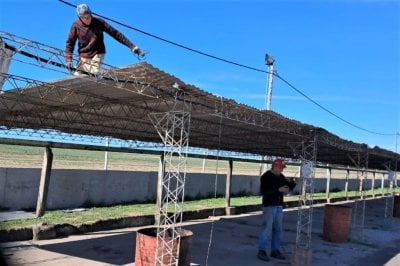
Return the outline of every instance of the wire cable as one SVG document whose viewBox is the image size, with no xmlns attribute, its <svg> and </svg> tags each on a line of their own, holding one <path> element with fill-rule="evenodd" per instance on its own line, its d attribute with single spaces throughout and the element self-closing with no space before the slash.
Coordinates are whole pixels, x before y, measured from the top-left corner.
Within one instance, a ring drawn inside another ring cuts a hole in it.
<svg viewBox="0 0 400 266">
<path fill-rule="evenodd" d="M 125 27 L 129 29 L 134 30 L 148 36 L 159 40 L 173 45 L 184 49 L 201 55 L 227 63 L 235 65 L 244 68 L 264 73 L 267 71 L 260 69 L 242 64 L 229 60 L 206 53 L 196 49 L 191 48 L 173 41 L 171 41 L 153 34 L 147 32 L 118 21 L 108 17 L 99 14 L 94 12 L 91 13 L 103 19 L 104 19 L 115 23 L 121 26 Z M 66 1 L 62 0 L 57 0 L 63 3 L 72 7 L 76 8 L 76 5 L 74 5 Z"/>
<path fill-rule="evenodd" d="M 143 34 L 167 43 L 201 55 L 220 61 L 240 67 L 259 72 L 264 73 L 270 73 L 265 70 L 249 66 L 229 60 L 197 50 L 181 44 L 177 43 L 147 32 L 110 18 L 93 12 L 93 14 L 99 17 L 104 19 L 115 23 L 121 26 L 134 30 Z M 394 133 L 383 133 L 370 130 L 357 125 L 345 119 L 331 111 L 317 102 L 284 79 L 283 77 L 275 73 L 271 73 L 308 100 L 326 112 L 335 117 L 341 121 L 351 126 L 363 131 L 373 134 L 385 136 L 394 136 Z M 76 6 L 64 0 L 57 0 L 60 2 L 72 7 L 76 8 Z"/>
<path fill-rule="evenodd" d="M 331 111 L 314 100 L 298 89 L 293 85 L 290 83 L 285 79 L 276 73 L 274 75 L 294 90 L 313 103 L 325 111 L 343 122 L 348 124 L 348 125 L 352 126 L 361 130 L 372 134 L 390 136 L 394 136 L 394 134 L 392 133 L 383 133 L 369 130 L 365 128 L 359 126 L 343 118 Z"/>
<path fill-rule="evenodd" d="M 217 158 L 215 174 L 214 187 L 214 199 L 218 198 L 217 197 L 218 182 L 219 166 L 219 154 L 221 145 L 222 131 L 222 123 L 223 117 L 221 112 L 219 112 L 220 120 L 219 120 L 218 141 Z M 212 220 L 211 224 L 209 240 L 206 256 L 205 266 L 209 265 L 208 264 L 209 257 L 213 240 L 214 226 L 214 220 Z M 214 206 L 212 213 L 212 217 L 215 217 L 215 208 Z M 221 96 L 221 105 L 223 105 L 223 99 Z"/>
</svg>

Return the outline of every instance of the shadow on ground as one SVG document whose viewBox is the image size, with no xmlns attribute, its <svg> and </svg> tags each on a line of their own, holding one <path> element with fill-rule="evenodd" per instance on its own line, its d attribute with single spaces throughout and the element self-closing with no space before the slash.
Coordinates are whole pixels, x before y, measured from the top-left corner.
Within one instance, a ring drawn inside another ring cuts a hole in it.
<svg viewBox="0 0 400 266">
<path fill-rule="evenodd" d="M 134 227 L 123 229 L 91 233 L 80 235 L 72 235 L 66 238 L 36 241 L 10 242 L 3 244 L 4 254 L 11 265 L 58 265 L 134 265 L 136 237 L 136 231 L 142 227 Z M 365 224 L 361 238 L 351 238 L 349 242 L 335 243 L 323 240 L 324 206 L 317 206 L 313 208 L 313 225 L 311 234 L 312 260 L 312 265 L 332 266 L 337 265 L 385 265 L 392 266 L 400 264 L 400 218 L 384 219 L 386 201 L 383 199 L 366 200 L 365 217 Z M 213 265 L 249 266 L 266 265 L 266 262 L 256 259 L 258 235 L 260 230 L 261 220 L 260 211 L 233 216 L 214 217 L 184 223 L 183 227 L 193 232 L 191 252 L 191 265 Z M 267 265 L 290 265 L 290 261 L 296 241 L 296 234 L 298 213 L 297 209 L 286 209 L 284 215 L 284 224 L 282 250 L 286 255 L 288 259 L 284 261 L 272 259 Z M 353 202 L 342 203 L 353 207 Z"/>
</svg>

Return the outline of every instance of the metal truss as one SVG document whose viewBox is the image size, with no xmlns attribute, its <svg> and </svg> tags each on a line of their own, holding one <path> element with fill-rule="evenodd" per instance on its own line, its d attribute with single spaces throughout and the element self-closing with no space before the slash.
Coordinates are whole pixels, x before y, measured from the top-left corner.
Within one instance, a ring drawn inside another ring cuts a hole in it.
<svg viewBox="0 0 400 266">
<path fill-rule="evenodd" d="M 12 59 L 25 64 L 28 64 L 55 71 L 65 73 L 70 73 L 65 63 L 65 52 L 60 49 L 31 40 L 23 38 L 7 32 L 0 31 L 0 38 L 5 44 L 5 48 L 11 52 L 7 54 Z M 103 63 L 100 71 L 96 73 L 82 72 L 85 76 L 90 77 L 97 81 L 104 80 L 110 80 L 114 82 L 114 86 L 118 88 L 123 88 L 130 84 L 134 83 L 138 93 L 143 93 L 150 87 L 152 87 L 151 83 L 143 82 L 144 77 L 139 77 L 127 72 L 123 73 L 117 68 L 108 64 Z M 25 57 L 24 61 L 13 58 L 17 53 Z M 74 63 L 76 66 L 79 60 L 79 55 L 74 54 L 73 58 Z M 26 60 L 26 58 L 30 58 L 32 60 Z"/>
<path fill-rule="evenodd" d="M 394 184 L 393 180 L 389 180 L 389 185 L 387 188 L 387 190 L 385 200 L 385 207 L 384 214 L 385 224 L 393 215 L 394 197 L 394 192 L 393 188 Z"/>
<path fill-rule="evenodd" d="M 196 106 L 206 110 L 206 115 L 214 114 L 218 118 L 222 116 L 227 119 L 245 124 L 256 126 L 296 135 L 301 136 L 303 132 L 302 126 L 298 123 L 291 122 L 287 124 L 287 119 L 273 112 L 263 113 L 249 106 L 239 105 L 234 101 L 229 99 L 210 97 L 211 95 L 205 92 L 199 91 L 193 86 L 188 85 L 186 88 L 186 95 L 189 96 L 194 110 L 196 110 Z M 174 77 L 158 72 L 151 71 L 147 73 L 135 73 L 127 72 L 106 64 L 102 64 L 102 70 L 97 73 L 85 73 L 88 78 L 92 78 L 95 82 L 112 81 L 114 87 L 121 89 L 125 88 L 134 89 L 139 93 L 158 98 L 174 95 L 174 91 L 169 88 L 165 88 L 165 83 L 173 83 L 172 80 L 177 80 L 180 85 L 183 83 Z M 65 53 L 63 50 L 34 41 L 17 36 L 8 32 L 0 31 L 0 36 L 4 41 L 9 49 L 15 54 L 20 54 L 31 59 L 31 63 L 39 67 L 59 71 L 63 68 L 63 73 L 67 73 L 65 63 Z M 76 53 L 74 56 L 75 65 L 79 59 Z M 180 101 L 183 100 L 178 97 L 176 100 Z M 110 86 L 110 82 L 106 84 Z"/>
<path fill-rule="evenodd" d="M 363 151 L 356 154 L 356 158 L 354 158 L 350 155 L 348 155 L 351 161 L 353 162 L 357 169 L 357 173 L 358 189 L 356 192 L 356 196 L 352 213 L 351 236 L 352 240 L 363 241 L 364 239 L 364 233 L 363 233 L 365 222 L 365 199 L 366 193 L 364 189 L 364 182 L 367 177 L 368 164 L 369 156 L 368 150 L 365 148 Z"/>
<path fill-rule="evenodd" d="M 12 51 L 6 48 L 6 43 L 2 40 L 4 39 L 0 38 L 0 73 L 7 73 L 9 68 L 10 62 L 11 61 Z M 4 82 L 4 78 L 2 77 L 0 77 L 0 93 L 2 90 Z"/>
<path fill-rule="evenodd" d="M 27 56 L 34 60 L 36 64 L 40 67 L 54 69 L 58 71 L 61 66 L 65 68 L 65 59 L 64 52 L 61 50 L 41 43 L 26 39 L 4 31 L 0 31 L 0 38 L 6 43 L 5 48 L 12 52 L 11 57 L 18 53 L 22 55 Z"/>
<path fill-rule="evenodd" d="M 175 103 L 173 101 L 174 97 L 162 95 L 167 89 L 151 87 L 153 91 L 147 90 L 147 93 L 151 92 L 150 96 L 142 94 L 142 86 L 137 91 L 136 84 L 130 83 L 125 83 L 125 88 L 116 88 L 114 82 L 105 80 L 98 81 L 90 77 L 85 77 L 53 83 L 48 83 L 20 76 L 1 73 L 0 74 L 11 89 L 0 95 L 0 102 L 4 112 L 11 115 L 3 116 L 2 125 L 17 128 L 27 128 L 39 130 L 43 128 L 52 128 L 59 131 L 79 134 L 83 128 L 88 134 L 98 135 L 102 131 L 104 136 L 112 136 L 123 139 L 129 139 L 133 129 L 138 135 L 141 131 L 143 138 L 147 138 L 154 129 L 151 122 L 146 119 L 147 113 L 157 111 L 161 109 L 172 109 Z M 229 135 L 224 136 L 225 144 L 235 148 L 239 151 L 245 152 L 250 149 L 266 150 L 258 144 L 268 141 L 268 137 L 260 132 L 248 135 L 248 131 L 240 121 L 240 127 L 232 127 L 228 118 L 224 132 Z M 196 123 L 193 124 L 193 130 L 196 134 L 196 139 L 201 141 L 202 135 L 205 142 L 209 143 L 210 148 L 219 148 L 220 138 L 213 132 L 218 132 L 219 122 L 206 119 L 207 111 L 212 113 L 214 108 L 203 106 L 203 110 L 191 109 L 197 116 Z M 108 89 L 113 85 L 115 93 L 135 93 L 140 100 L 128 100 L 115 102 L 113 98 L 95 92 L 87 88 L 101 86 Z M 200 98 L 193 97 L 190 93 L 190 102 L 193 107 Z M 176 102 L 181 103 L 185 101 L 179 96 L 175 96 Z M 197 113 L 204 112 L 205 118 L 201 119 Z M 244 145 L 239 144 L 247 139 L 248 144 Z M 163 97 L 154 97 L 158 94 Z M 206 132 L 212 133 L 207 136 Z M 154 83 L 159 82 L 155 79 Z M 172 93 L 171 89 L 168 94 Z"/>
<path fill-rule="evenodd" d="M 323 134 L 320 130 L 318 133 L 319 138 L 317 139 L 321 142 L 337 148 L 353 152 L 360 152 L 368 145 L 355 143 L 354 142 L 344 141 L 344 140 L 332 135 L 325 131 Z"/>
<path fill-rule="evenodd" d="M 316 135 L 307 141 L 301 143 L 299 147 L 301 154 L 301 165 L 300 176 L 301 194 L 299 195 L 299 199 L 296 241 L 295 248 L 297 251 L 308 252 L 311 250 L 311 241 L 312 223 L 313 205 L 314 183 L 315 167 L 316 163 L 317 147 L 317 140 L 318 136 Z"/>
<path fill-rule="evenodd" d="M 51 128 L 65 132 L 74 133 L 79 133 L 82 129 L 97 136 L 99 132 L 104 132 L 106 136 L 116 136 L 122 139 L 130 139 L 131 132 L 130 127 L 137 125 L 137 132 L 143 132 L 143 135 L 154 130 L 150 121 L 146 120 L 138 125 L 137 117 L 145 117 L 149 110 L 157 108 L 161 105 L 168 106 L 164 99 L 160 99 L 144 96 L 141 102 L 132 101 L 118 102 L 118 104 L 111 98 L 85 90 L 76 89 L 70 84 L 64 84 L 65 86 L 56 85 L 18 76 L 0 73 L 0 77 L 3 77 L 6 83 L 14 89 L 4 92 L 0 96 L 0 103 L 3 109 L 4 114 L 13 114 L 10 116 L 5 116 L 2 120 L 2 125 L 11 128 L 28 128 L 39 130 L 45 128 Z M 104 123 L 105 119 L 111 123 Z"/>
<path fill-rule="evenodd" d="M 137 141 L 139 140 L 127 140 L 115 138 L 94 136 L 95 135 L 87 135 L 68 133 L 54 130 L 17 128 L 8 128 L 0 125 L 0 142 L 10 143 L 8 142 L 23 143 L 20 145 L 25 145 L 29 146 L 31 142 L 30 141 L 36 142 L 55 143 L 56 147 L 58 142 L 62 146 L 62 144 L 74 144 L 79 145 L 83 149 L 88 147 L 84 145 L 104 146 L 108 138 L 109 143 L 107 146 L 112 148 L 125 149 L 138 149 L 143 150 L 148 149 L 150 154 L 154 151 L 158 151 L 163 150 L 164 146 L 160 143 Z"/>
<path fill-rule="evenodd" d="M 0 95 L 1 119 L 1 126 L 12 128 L 23 128 L 35 130 L 50 129 L 71 134 L 83 134 L 117 138 L 127 140 L 135 139 L 152 142 L 160 141 L 158 135 L 154 133 L 154 128 L 147 114 L 169 111 L 177 102 L 180 106 L 186 101 L 191 103 L 191 144 L 195 147 L 209 149 L 227 150 L 235 152 L 284 157 L 292 156 L 292 150 L 286 143 L 299 143 L 311 137 L 310 132 L 317 132 L 319 136 L 318 142 L 318 161 L 344 165 L 351 163 L 345 155 L 350 152 L 359 151 L 363 146 L 340 138 L 324 130 L 286 118 L 272 111 L 261 111 L 255 108 L 237 103 L 233 100 L 215 96 L 191 85 L 186 84 L 175 77 L 151 66 L 144 61 L 131 67 L 117 68 L 105 64 L 99 73 L 91 73 L 78 77 L 70 77 L 51 83 L 47 83 L 1 72 L 0 83 L 4 81 L 9 88 L 4 89 Z M 65 54 L 63 50 L 0 31 L 0 37 L 11 51 L 13 60 L 23 57 L 23 62 L 48 70 L 55 70 L 69 75 L 64 62 Z M 369 149 L 375 154 L 369 165 L 380 169 L 383 161 L 393 155 L 383 149 Z M 177 84 L 185 92 L 185 96 L 177 95 L 173 84 Z M 219 127 L 223 128 L 221 138 L 215 133 Z M 77 61 L 77 54 L 73 57 Z"/>
<path fill-rule="evenodd" d="M 165 169 L 161 184 L 161 205 L 156 216 L 159 218 L 157 232 L 157 242 L 155 258 L 156 265 L 178 265 L 179 258 L 180 234 L 180 225 L 182 221 L 183 206 L 187 156 L 189 144 L 190 115 L 188 107 L 184 103 L 182 110 L 176 110 L 175 106 L 173 110 L 163 113 L 153 113 L 149 116 L 165 146 L 163 160 Z"/>
<path fill-rule="evenodd" d="M 208 106 L 207 115 L 214 113 L 215 116 L 246 124 L 274 130 L 300 136 L 308 136 L 307 131 L 311 129 L 303 124 L 290 121 L 278 114 L 271 111 L 266 112 L 262 112 L 249 106 L 239 105 L 233 100 L 222 98 L 208 97 L 210 94 L 200 91 L 193 86 L 187 86 L 186 96 L 189 96 L 194 110 L 198 106 L 204 108 L 204 106 Z M 65 52 L 60 49 L 31 40 L 17 36 L 8 32 L 0 31 L 0 37 L 6 44 L 7 48 L 11 50 L 14 54 L 18 53 L 33 60 L 33 63 L 40 67 L 59 71 L 62 67 L 64 73 L 67 73 L 65 63 Z M 113 81 L 116 88 L 135 88 L 136 92 L 159 98 L 161 94 L 166 93 L 171 95 L 175 92 L 166 90 L 159 85 L 165 83 L 166 75 L 152 73 L 150 81 L 143 73 L 136 73 L 124 72 L 110 65 L 102 64 L 102 70 L 97 73 L 84 73 L 96 81 L 107 80 Z M 359 149 L 359 145 L 341 139 L 328 133 L 319 132 L 320 137 L 319 141 L 337 147 L 353 151 Z M 76 64 L 79 59 L 78 55 L 74 54 L 73 59 Z M 178 79 L 170 76 L 166 79 Z M 182 83 L 179 79 L 177 83 Z"/>
<path fill-rule="evenodd" d="M 301 127 L 292 123 L 287 123 L 285 118 L 273 112 L 265 113 L 261 113 L 257 110 L 249 106 L 239 105 L 232 100 L 222 98 L 208 97 L 210 94 L 203 92 L 198 92 L 198 89 L 192 86 L 186 86 L 186 95 L 190 95 L 190 100 L 195 111 L 197 105 L 202 108 L 206 107 L 206 115 L 215 114 L 218 118 L 222 116 L 227 119 L 249 125 L 257 126 L 300 136 L 303 133 Z M 135 90 L 136 92 L 161 99 L 166 96 L 173 96 L 174 92 L 162 86 L 166 80 L 166 75 L 150 72 L 151 79 L 141 73 L 135 73 L 127 72 L 106 64 L 102 64 L 102 70 L 97 73 L 84 73 L 88 78 L 92 78 L 94 82 L 112 81 L 114 87 L 121 89 L 126 88 Z M 33 60 L 32 64 L 36 65 L 40 67 L 59 71 L 62 67 L 64 73 L 67 73 L 65 63 L 65 53 L 63 50 L 34 41 L 17 36 L 7 32 L 0 31 L 0 36 L 6 43 L 8 48 L 13 51 L 13 55 L 20 54 Z M 74 54 L 74 60 L 78 62 L 78 56 Z M 178 80 L 174 77 L 168 76 L 167 78 Z M 178 97 L 176 100 L 180 101 L 183 100 Z M 106 83 L 110 87 L 110 82 Z"/>
<path fill-rule="evenodd" d="M 393 160 L 387 162 L 385 165 L 388 171 L 388 179 L 389 185 L 387 188 L 386 196 L 385 201 L 385 207 L 384 214 L 385 224 L 387 224 L 390 218 L 392 218 L 393 214 L 394 200 L 394 183 L 397 179 L 397 160 L 393 159 Z"/>
</svg>

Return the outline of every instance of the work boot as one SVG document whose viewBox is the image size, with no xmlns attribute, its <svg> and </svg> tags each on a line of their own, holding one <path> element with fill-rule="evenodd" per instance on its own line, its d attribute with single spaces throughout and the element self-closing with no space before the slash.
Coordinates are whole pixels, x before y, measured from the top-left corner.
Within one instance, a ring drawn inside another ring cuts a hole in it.
<svg viewBox="0 0 400 266">
<path fill-rule="evenodd" d="M 257 256 L 258 259 L 265 261 L 269 261 L 269 258 L 266 252 L 262 250 L 259 250 Z"/>
<path fill-rule="evenodd" d="M 286 259 L 284 255 L 278 250 L 275 250 L 271 251 L 271 257 L 281 260 L 285 260 Z"/>
</svg>

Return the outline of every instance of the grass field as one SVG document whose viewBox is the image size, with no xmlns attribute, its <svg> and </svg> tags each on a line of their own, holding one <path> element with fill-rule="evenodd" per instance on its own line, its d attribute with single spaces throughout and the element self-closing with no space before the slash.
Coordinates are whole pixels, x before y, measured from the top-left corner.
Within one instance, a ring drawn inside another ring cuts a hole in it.
<svg viewBox="0 0 400 266">
<path fill-rule="evenodd" d="M 105 153 L 101 151 L 93 151 L 53 148 L 53 169 L 104 169 Z M 15 145 L 5 145 L 0 144 L 0 153 L 7 156 L 0 156 L 0 167 L 38 168 L 42 167 L 43 156 L 45 148 L 41 147 L 31 147 Z M 112 170 L 158 171 L 159 156 L 155 155 L 115 152 L 107 152 L 108 160 L 107 169 Z M 226 173 L 228 166 L 228 162 L 223 160 L 187 158 L 187 172 Z M 254 175 L 259 175 L 260 171 L 260 163 L 234 162 L 234 173 L 238 174 L 242 173 Z M 287 169 L 289 173 L 292 170 Z"/>
<path fill-rule="evenodd" d="M 52 169 L 87 169 L 98 170 L 105 169 L 105 152 L 101 151 L 95 151 L 54 148 L 53 149 L 53 162 Z M 0 144 L 0 154 L 6 155 L 0 157 L 0 167 L 13 168 L 42 168 L 43 156 L 45 148 L 41 147 L 36 147 Z M 159 163 L 159 156 L 155 155 L 117 152 L 107 152 L 108 159 L 107 168 L 109 170 L 153 171 L 158 171 Z M 187 159 L 187 172 L 198 173 L 214 173 L 223 174 L 227 173 L 228 167 L 228 161 L 223 160 L 190 158 Z M 233 174 L 260 175 L 261 163 L 255 163 L 234 161 L 233 166 Z M 286 176 L 298 176 L 298 166 L 288 166 L 285 170 Z M 326 170 L 316 168 L 315 177 L 326 177 Z M 344 171 L 336 173 L 341 178 L 345 176 Z M 267 164 L 267 169 L 271 166 Z"/>
</svg>

